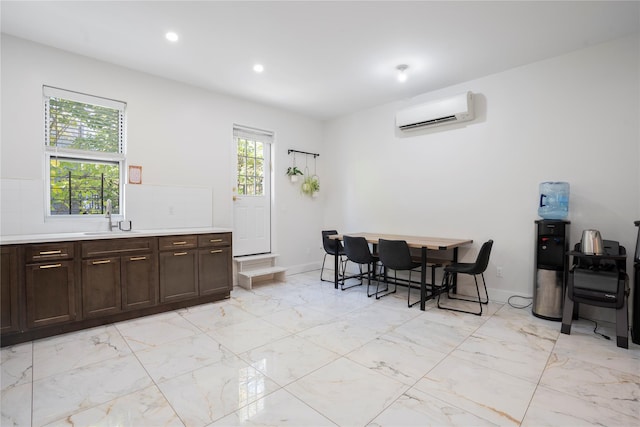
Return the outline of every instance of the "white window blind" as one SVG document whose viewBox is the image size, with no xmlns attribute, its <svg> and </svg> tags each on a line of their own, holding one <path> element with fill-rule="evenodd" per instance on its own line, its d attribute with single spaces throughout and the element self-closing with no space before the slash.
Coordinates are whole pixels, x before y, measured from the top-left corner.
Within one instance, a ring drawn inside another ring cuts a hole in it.
<svg viewBox="0 0 640 427">
<path fill-rule="evenodd" d="M 125 127 L 125 103 L 113 100 L 60 89 L 47 86 L 43 86 L 43 93 L 45 104 L 45 146 L 67 149 L 96 152 L 117 153 L 124 153 Z"/>
<path fill-rule="evenodd" d="M 239 125 L 234 125 L 233 131 L 234 133 L 234 138 L 243 138 L 251 140 L 256 140 L 264 143 L 269 144 L 273 143 L 273 132 L 268 131 Z"/>
</svg>

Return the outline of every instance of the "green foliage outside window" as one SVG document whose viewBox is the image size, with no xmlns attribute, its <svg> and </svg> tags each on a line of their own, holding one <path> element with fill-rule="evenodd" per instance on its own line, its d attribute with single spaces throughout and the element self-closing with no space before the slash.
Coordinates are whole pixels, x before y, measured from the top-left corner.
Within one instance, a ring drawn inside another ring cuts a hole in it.
<svg viewBox="0 0 640 427">
<path fill-rule="evenodd" d="M 238 179 L 237 188 L 238 195 L 254 195 L 259 196 L 264 195 L 264 146 L 262 142 L 250 140 L 242 138 L 237 138 L 237 153 L 238 157 L 237 174 Z"/>
<path fill-rule="evenodd" d="M 50 215 L 103 214 L 107 199 L 112 199 L 114 215 L 120 213 L 120 161 L 96 160 L 91 158 L 91 154 L 96 152 L 117 154 L 121 152 L 121 111 L 115 108 L 111 108 L 51 97 L 48 101 L 49 122 L 47 123 L 48 145 L 67 150 L 74 155 L 50 156 L 49 168 L 50 176 Z"/>
<path fill-rule="evenodd" d="M 106 200 L 112 200 L 112 214 L 119 214 L 119 163 L 94 163 L 69 159 L 50 158 L 51 206 L 51 215 L 80 214 L 105 214 Z"/>
</svg>

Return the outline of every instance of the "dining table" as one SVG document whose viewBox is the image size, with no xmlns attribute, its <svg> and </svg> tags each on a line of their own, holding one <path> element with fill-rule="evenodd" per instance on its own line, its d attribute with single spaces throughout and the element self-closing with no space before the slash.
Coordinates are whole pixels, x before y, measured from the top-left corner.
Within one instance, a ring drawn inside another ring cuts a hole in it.
<svg viewBox="0 0 640 427">
<path fill-rule="evenodd" d="M 458 248 L 473 243 L 472 239 L 449 238 L 406 235 L 389 234 L 370 232 L 359 232 L 357 233 L 347 233 L 328 236 L 328 238 L 341 241 L 343 240 L 344 235 L 355 237 L 364 237 L 368 243 L 372 244 L 375 252 L 376 247 L 380 239 L 391 240 L 402 240 L 406 241 L 409 248 L 416 248 L 420 249 L 421 272 L 420 285 L 420 310 L 424 311 L 427 299 L 427 291 L 426 274 L 428 262 L 428 251 L 452 251 L 452 255 L 451 262 L 455 263 L 458 262 Z M 334 283 L 335 289 L 338 289 L 339 281 L 339 257 L 334 255 Z M 454 274 L 453 281 L 453 286 L 455 290 L 457 283 L 457 278 Z M 440 261 L 440 256 L 436 258 Z M 433 291 L 431 297 L 434 297 Z"/>
</svg>

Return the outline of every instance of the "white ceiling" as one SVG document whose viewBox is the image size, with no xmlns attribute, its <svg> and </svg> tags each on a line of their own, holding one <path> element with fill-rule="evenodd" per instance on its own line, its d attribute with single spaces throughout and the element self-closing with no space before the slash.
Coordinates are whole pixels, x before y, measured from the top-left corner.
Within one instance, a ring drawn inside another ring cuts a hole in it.
<svg viewBox="0 0 640 427">
<path fill-rule="evenodd" d="M 55 1 L 33 2 L 3 0 L 0 4 L 2 32 L 152 74 L 289 110 L 320 119 L 326 119 L 395 100 L 403 99 L 640 31 L 640 1 L 533 1 L 529 2 L 439 1 L 286 1 L 282 2 L 212 1 Z M 395 80 L 395 66 L 407 63 L 409 80 L 402 84 Z M 177 32 L 181 38 L 175 45 L 165 40 L 164 33 L 170 30 Z M 257 62 L 265 65 L 263 74 L 253 73 L 252 66 Z"/>
</svg>

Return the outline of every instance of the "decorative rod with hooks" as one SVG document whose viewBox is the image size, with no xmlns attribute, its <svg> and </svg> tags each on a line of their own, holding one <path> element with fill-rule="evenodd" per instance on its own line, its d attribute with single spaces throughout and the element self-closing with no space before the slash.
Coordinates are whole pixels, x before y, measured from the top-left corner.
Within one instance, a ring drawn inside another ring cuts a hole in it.
<svg viewBox="0 0 640 427">
<path fill-rule="evenodd" d="M 308 155 L 310 155 L 314 157 L 314 159 L 320 155 L 321 154 L 296 150 L 292 149 L 288 149 L 288 155 L 290 155 L 292 153 L 298 153 Z"/>
</svg>

